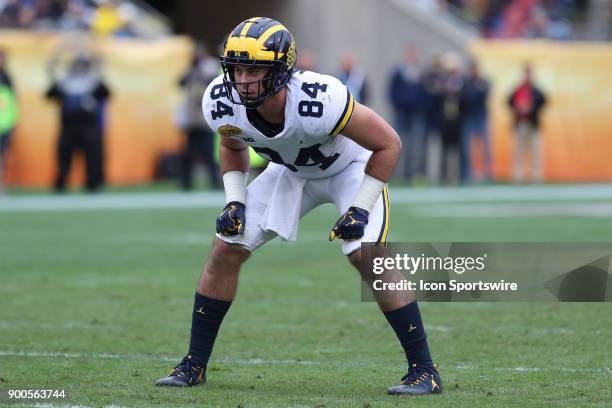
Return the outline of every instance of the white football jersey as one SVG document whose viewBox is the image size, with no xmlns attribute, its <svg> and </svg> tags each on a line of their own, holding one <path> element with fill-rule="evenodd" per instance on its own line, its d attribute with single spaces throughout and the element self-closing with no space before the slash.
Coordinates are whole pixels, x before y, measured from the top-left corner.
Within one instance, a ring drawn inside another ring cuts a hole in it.
<svg viewBox="0 0 612 408">
<path fill-rule="evenodd" d="M 295 71 L 287 85 L 284 129 L 273 137 L 268 137 L 254 126 L 247 116 L 245 106 L 234 104 L 227 98 L 221 75 L 209 84 L 204 94 L 202 104 L 203 114 L 208 125 L 222 137 L 227 137 L 241 141 L 250 146 L 265 159 L 285 166 L 297 175 L 307 178 L 318 178 L 327 177 L 337 173 L 354 161 L 367 161 L 371 152 L 340 134 L 351 118 L 354 107 L 354 99 L 346 87 L 334 77 L 307 71 Z M 237 91 L 233 89 L 235 101 L 239 98 Z"/>
</svg>

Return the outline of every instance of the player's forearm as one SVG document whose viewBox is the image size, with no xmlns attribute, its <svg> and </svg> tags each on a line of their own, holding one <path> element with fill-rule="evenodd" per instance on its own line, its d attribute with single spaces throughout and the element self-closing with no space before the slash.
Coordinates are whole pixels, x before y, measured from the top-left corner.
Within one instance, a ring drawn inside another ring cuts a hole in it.
<svg viewBox="0 0 612 408">
<path fill-rule="evenodd" d="M 381 117 L 371 109 L 356 102 L 353 114 L 348 124 L 342 134 L 357 143 L 361 146 L 373 152 L 366 168 L 366 173 L 374 178 L 386 183 L 391 175 L 397 162 L 402 148 L 400 139 L 396 131 Z"/>
<path fill-rule="evenodd" d="M 398 160 L 401 149 L 401 142 L 394 131 L 395 137 L 389 136 L 389 142 L 373 152 L 366 166 L 364 179 L 363 179 L 358 192 L 353 202 L 352 206 L 364 209 L 369 212 L 371 211 L 382 192 L 386 183 L 390 177 Z"/>
<path fill-rule="evenodd" d="M 366 166 L 365 172 L 372 177 L 386 183 L 391 176 L 398 160 L 401 150 L 401 143 L 399 137 L 389 137 L 389 142 L 383 147 L 378 150 L 374 150 Z"/>
<path fill-rule="evenodd" d="M 220 147 L 220 172 L 223 174 L 229 171 L 239 171 L 244 173 L 248 172 L 250 164 L 248 147 L 242 146 L 236 149 L 230 148 L 221 144 Z"/>
<path fill-rule="evenodd" d="M 246 146 L 235 149 L 222 145 L 220 147 L 220 165 L 223 176 L 223 180 L 227 203 L 236 202 L 246 204 L 246 185 L 248 177 L 249 161 L 248 149 Z"/>
</svg>

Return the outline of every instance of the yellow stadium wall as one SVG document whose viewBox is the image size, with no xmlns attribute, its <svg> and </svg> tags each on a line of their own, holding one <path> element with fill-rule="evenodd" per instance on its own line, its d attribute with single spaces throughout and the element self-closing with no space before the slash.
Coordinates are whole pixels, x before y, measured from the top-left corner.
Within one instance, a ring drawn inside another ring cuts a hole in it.
<svg viewBox="0 0 612 408">
<path fill-rule="evenodd" d="M 109 184 L 128 184 L 148 182 L 153 178 L 155 163 L 162 152 L 180 149 L 182 139 L 173 122 L 174 113 L 181 99 L 181 94 L 177 84 L 180 76 L 189 64 L 192 47 L 191 41 L 183 36 L 154 41 L 146 41 L 123 39 L 98 39 L 92 40 L 96 50 L 104 59 L 104 77 L 113 94 L 106 113 L 105 175 Z M 14 135 L 14 142 L 7 158 L 7 184 L 34 187 L 48 187 L 52 185 L 56 174 L 56 145 L 58 134 L 58 106 L 45 98 L 44 93 L 51 83 L 45 67 L 55 48 L 66 39 L 58 35 L 10 32 L 0 34 L 0 47 L 7 48 L 9 55 L 9 70 L 12 75 L 17 90 L 20 110 L 20 120 Z M 84 178 L 83 158 L 74 161 L 70 184 L 80 184 Z"/>
<path fill-rule="evenodd" d="M 544 146 L 544 176 L 546 181 L 559 182 L 612 181 L 612 69 L 612 46 L 583 43 L 523 42 L 496 42 L 482 41 L 474 44 L 470 52 L 481 62 L 482 71 L 492 84 L 490 103 L 490 120 L 495 177 L 499 180 L 508 180 L 511 176 L 513 146 L 512 117 L 506 102 L 510 93 L 520 81 L 524 64 L 529 63 L 533 65 L 535 82 L 547 95 L 548 103 L 543 113 L 541 134 Z"/>
<path fill-rule="evenodd" d="M 524 62 L 534 65 L 536 81 L 548 96 L 549 102 L 543 114 L 542 136 L 544 141 L 545 177 L 546 181 L 612 181 L 612 167 L 608 158 L 612 149 L 612 75 L 612 46 L 539 42 L 481 42 L 474 43 L 471 51 L 480 61 L 484 72 L 493 85 L 490 101 L 492 143 L 495 177 L 499 180 L 509 180 L 512 166 L 512 118 L 506 104 L 507 96 L 520 80 Z M 182 97 L 176 82 L 189 63 L 192 42 L 182 36 L 156 41 L 145 41 L 121 39 L 95 39 L 95 48 L 105 59 L 104 76 L 113 91 L 113 97 L 107 109 L 106 158 L 105 172 L 108 183 L 117 185 L 149 182 L 153 177 L 155 163 L 161 153 L 179 149 L 183 139 L 173 124 L 174 112 Z M 9 68 L 17 89 L 20 108 L 20 121 L 15 133 L 13 146 L 7 158 L 7 184 L 37 187 L 51 187 L 55 176 L 55 151 L 58 129 L 58 107 L 43 97 L 50 81 L 46 71 L 46 65 L 54 50 L 64 39 L 58 35 L 4 32 L 0 36 L 0 46 L 9 50 Z M 77 159 L 71 177 L 72 185 L 83 181 L 83 162 Z"/>
</svg>

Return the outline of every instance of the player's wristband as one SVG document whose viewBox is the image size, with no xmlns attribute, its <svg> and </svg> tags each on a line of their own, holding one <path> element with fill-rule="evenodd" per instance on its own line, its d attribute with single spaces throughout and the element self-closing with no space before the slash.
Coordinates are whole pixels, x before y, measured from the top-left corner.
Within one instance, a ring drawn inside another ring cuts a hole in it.
<svg viewBox="0 0 612 408">
<path fill-rule="evenodd" d="M 229 202 L 236 201 L 246 205 L 246 184 L 248 176 L 248 172 L 244 173 L 239 171 L 229 171 L 223 174 L 223 180 L 226 197 L 226 203 L 231 203 Z"/>
<path fill-rule="evenodd" d="M 375 178 L 367 174 L 365 174 L 359 190 L 353 202 L 352 206 L 364 209 L 370 213 L 383 190 L 386 183 Z"/>
</svg>

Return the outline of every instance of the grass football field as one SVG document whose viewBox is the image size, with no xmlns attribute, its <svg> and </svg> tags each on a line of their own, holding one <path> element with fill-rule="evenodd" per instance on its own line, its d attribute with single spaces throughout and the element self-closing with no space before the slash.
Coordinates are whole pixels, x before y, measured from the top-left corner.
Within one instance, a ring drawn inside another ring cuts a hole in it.
<svg viewBox="0 0 612 408">
<path fill-rule="evenodd" d="M 212 241 L 214 222 L 223 201 L 220 195 L 131 193 L 87 197 L 79 195 L 56 197 L 31 195 L 0 198 L 0 406 L 229 407 L 488 407 L 492 406 L 549 407 L 612 407 L 612 306 L 608 303 L 420 303 L 434 360 L 439 363 L 445 390 L 444 395 L 413 398 L 386 395 L 386 387 L 397 384 L 406 369 L 403 352 L 375 303 L 361 303 L 358 276 L 341 254 L 339 242 L 327 243 L 327 230 L 338 217 L 333 206 L 322 206 L 302 220 L 297 244 L 275 240 L 256 252 L 244 266 L 237 298 L 224 321 L 209 368 L 209 384 L 189 389 L 156 388 L 152 382 L 167 373 L 186 353 L 195 285 Z M 612 186 L 480 187 L 462 189 L 391 189 L 391 241 L 493 241 L 610 242 L 612 237 Z M 8 400 L 7 389 L 65 389 L 66 399 L 32 400 Z"/>
</svg>

